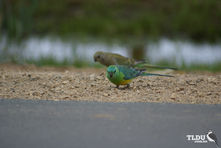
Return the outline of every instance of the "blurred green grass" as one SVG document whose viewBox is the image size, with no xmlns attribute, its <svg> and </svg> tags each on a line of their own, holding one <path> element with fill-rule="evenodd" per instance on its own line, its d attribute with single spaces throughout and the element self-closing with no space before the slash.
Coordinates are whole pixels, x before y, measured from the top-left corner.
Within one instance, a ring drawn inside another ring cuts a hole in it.
<svg viewBox="0 0 221 148">
<path fill-rule="evenodd" d="M 32 59 L 26 60 L 22 63 L 31 64 L 33 64 L 37 66 L 46 66 L 63 67 L 72 66 L 78 68 L 84 68 L 89 67 L 100 68 L 105 67 L 100 64 L 96 63 L 92 63 L 88 61 L 79 60 L 79 59 L 72 61 L 66 59 L 59 61 L 52 57 L 41 57 L 41 58 L 36 60 Z M 17 63 L 15 60 L 14 63 Z"/>
<path fill-rule="evenodd" d="M 178 65 L 174 62 L 162 61 L 158 61 L 160 62 L 154 63 L 158 65 L 168 66 L 177 67 L 178 69 L 178 70 L 190 72 L 191 71 L 205 71 L 216 72 L 220 72 L 221 70 L 221 62 L 217 62 L 212 64 L 192 64 L 188 65 L 183 62 L 181 65 Z"/>
<path fill-rule="evenodd" d="M 30 34 L 34 34 L 43 35 L 51 33 L 62 36 L 67 35 L 86 35 L 122 38 L 130 36 L 138 37 L 147 36 L 151 38 L 157 38 L 164 36 L 175 38 L 179 37 L 184 38 L 190 38 L 196 41 L 200 41 L 204 40 L 213 42 L 221 38 L 221 0 L 168 0 L 149 0 L 145 1 L 141 0 L 113 0 L 109 1 L 103 0 L 47 0 L 43 1 L 33 0 L 4 0 L 0 2 L 0 19 L 1 29 L 6 32 L 12 37 L 22 38 Z"/>
<path fill-rule="evenodd" d="M 28 64 L 33 64 L 39 66 L 52 66 L 59 67 L 68 66 L 72 66 L 78 68 L 84 68 L 88 67 L 99 68 L 104 68 L 106 67 L 98 63 L 93 62 L 85 61 L 79 59 L 71 62 L 67 60 L 60 61 L 60 62 L 51 57 L 47 58 L 41 58 L 37 60 L 28 60 L 24 62 Z M 170 67 L 177 67 L 179 71 L 188 71 L 186 72 L 195 71 L 205 71 L 216 72 L 220 72 L 221 70 L 221 62 L 219 62 L 212 64 L 194 64 L 188 65 L 184 63 L 182 65 L 178 65 L 174 62 L 162 61 L 152 64 L 155 65 Z M 158 69 L 149 68 L 148 70 L 151 71 L 156 70 Z M 16 61 L 13 62 L 16 63 Z"/>
</svg>

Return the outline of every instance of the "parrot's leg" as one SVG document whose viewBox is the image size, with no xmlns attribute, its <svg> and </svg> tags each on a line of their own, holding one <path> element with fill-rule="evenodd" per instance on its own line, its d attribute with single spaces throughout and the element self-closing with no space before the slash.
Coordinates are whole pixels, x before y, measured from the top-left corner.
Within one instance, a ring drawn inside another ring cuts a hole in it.
<svg viewBox="0 0 221 148">
<path fill-rule="evenodd" d="M 122 90 L 129 89 L 130 88 L 130 84 L 127 84 L 126 87 L 123 87 Z"/>
</svg>

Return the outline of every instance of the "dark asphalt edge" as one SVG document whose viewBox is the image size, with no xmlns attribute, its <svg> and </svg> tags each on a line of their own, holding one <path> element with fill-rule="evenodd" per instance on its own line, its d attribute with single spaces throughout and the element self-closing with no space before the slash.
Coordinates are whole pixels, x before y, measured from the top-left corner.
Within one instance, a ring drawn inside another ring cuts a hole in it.
<svg viewBox="0 0 221 148">
<path fill-rule="evenodd" d="M 221 108 L 221 104 L 186 104 L 178 103 L 160 102 L 109 102 L 91 101 L 86 101 L 68 100 L 57 100 L 59 101 L 51 100 L 33 99 L 26 99 L 14 98 L 12 99 L 0 98 L 0 103 L 6 102 L 10 102 L 12 103 L 16 102 L 21 103 L 36 103 L 38 102 L 44 104 L 52 103 L 53 104 L 64 104 L 62 103 L 67 104 L 73 103 L 88 104 L 123 104 L 121 105 L 126 104 L 138 104 L 138 105 L 142 104 L 143 105 L 145 104 L 160 105 L 158 106 L 163 105 L 180 106 L 205 106 L 216 107 L 220 106 Z"/>
</svg>

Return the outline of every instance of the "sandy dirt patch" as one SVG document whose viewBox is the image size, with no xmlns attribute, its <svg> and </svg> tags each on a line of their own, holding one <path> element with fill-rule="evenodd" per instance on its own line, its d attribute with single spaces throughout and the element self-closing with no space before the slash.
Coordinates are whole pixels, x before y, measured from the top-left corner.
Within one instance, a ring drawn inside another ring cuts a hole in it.
<svg viewBox="0 0 221 148">
<path fill-rule="evenodd" d="M 128 89 L 117 89 L 114 85 L 109 82 L 105 76 L 105 69 L 85 68 L 79 69 L 71 67 L 62 68 L 50 67 L 38 67 L 31 65 L 26 65 L 0 64 L 0 98 L 7 98 L 11 99 L 14 98 L 31 99 L 54 100 L 56 101 L 61 100 L 68 100 L 112 102 L 166 102 L 177 103 L 200 104 L 221 104 L 221 73 L 215 73 L 203 72 L 191 73 L 162 71 L 161 73 L 169 73 L 175 76 L 171 78 L 165 77 L 138 77 L 131 83 L 131 87 Z"/>
</svg>

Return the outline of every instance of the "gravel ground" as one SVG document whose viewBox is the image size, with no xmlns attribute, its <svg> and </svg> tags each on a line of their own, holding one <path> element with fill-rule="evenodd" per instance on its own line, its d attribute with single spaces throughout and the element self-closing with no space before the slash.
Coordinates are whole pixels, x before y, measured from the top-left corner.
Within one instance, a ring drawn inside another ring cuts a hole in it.
<svg viewBox="0 0 221 148">
<path fill-rule="evenodd" d="M 105 76 L 105 69 L 84 68 L 80 69 L 69 67 L 64 68 L 48 67 L 38 67 L 31 65 L 26 65 L 0 64 L 0 98 L 9 98 L 7 99 L 15 98 L 32 99 L 53 100 L 57 101 L 62 100 L 76 100 L 108 102 L 169 102 L 174 103 L 197 104 L 221 104 L 221 73 L 198 72 L 192 73 L 165 71 L 161 71 L 161 73 L 168 73 L 176 76 L 171 78 L 165 77 L 138 77 L 131 83 L 131 87 L 128 89 L 117 89 L 114 85 L 109 82 Z M 159 73 L 159 71 L 155 71 L 155 73 Z"/>
</svg>

